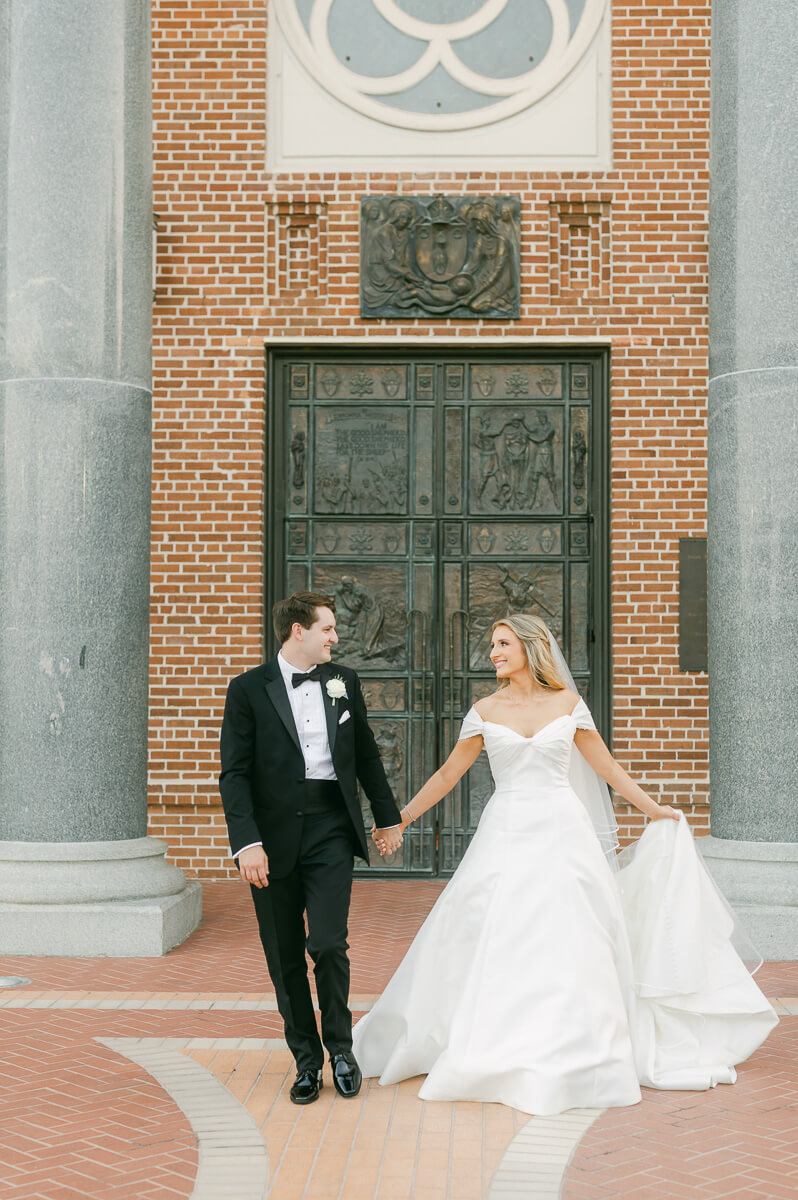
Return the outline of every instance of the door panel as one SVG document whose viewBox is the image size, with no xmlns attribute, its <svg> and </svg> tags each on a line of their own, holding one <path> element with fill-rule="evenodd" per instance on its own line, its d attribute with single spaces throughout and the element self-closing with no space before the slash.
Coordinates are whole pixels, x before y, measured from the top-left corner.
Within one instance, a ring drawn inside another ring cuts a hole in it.
<svg viewBox="0 0 798 1200">
<path fill-rule="evenodd" d="M 409 452 L 409 412 L 405 406 L 390 405 L 362 407 L 317 404 L 315 408 L 313 450 L 314 510 L 319 513 L 352 514 L 406 514 L 408 510 L 408 485 L 411 462 Z"/>
<path fill-rule="evenodd" d="M 470 409 L 469 472 L 469 510 L 471 514 L 518 513 L 540 515 L 562 513 L 564 465 L 563 426 L 565 418 L 562 408 L 549 405 L 478 405 Z"/>
<path fill-rule="evenodd" d="M 495 687 L 488 657 L 491 623 L 511 611 L 531 611 L 545 618 L 560 640 L 580 689 L 589 701 L 605 697 L 590 686 L 606 659 L 606 623 L 595 555 L 597 529 L 603 554 L 602 500 L 593 463 L 604 450 L 593 391 L 600 381 L 600 363 L 481 358 L 352 360 L 330 356 L 317 361 L 276 359 L 274 511 L 278 516 L 271 547 L 271 590 L 274 596 L 308 586 L 336 596 L 340 660 L 358 669 L 388 776 L 401 802 L 406 801 L 449 753 L 467 707 Z M 454 793 L 407 831 L 404 847 L 391 864 L 373 861 L 390 873 L 449 874 L 459 863 L 493 787 L 484 754 Z M 595 641 L 597 604 L 603 622 Z"/>
</svg>

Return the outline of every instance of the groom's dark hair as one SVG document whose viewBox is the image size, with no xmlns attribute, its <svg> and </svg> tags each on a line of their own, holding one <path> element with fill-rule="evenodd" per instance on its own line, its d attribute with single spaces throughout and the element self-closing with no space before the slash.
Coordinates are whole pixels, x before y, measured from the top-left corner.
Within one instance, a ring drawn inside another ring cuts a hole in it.
<svg viewBox="0 0 798 1200">
<path fill-rule="evenodd" d="M 290 638 L 293 625 L 298 622 L 304 629 L 309 629 L 317 619 L 317 609 L 325 606 L 335 613 L 335 598 L 329 595 L 310 591 L 299 591 L 277 602 L 272 609 L 273 629 L 281 646 Z"/>
</svg>

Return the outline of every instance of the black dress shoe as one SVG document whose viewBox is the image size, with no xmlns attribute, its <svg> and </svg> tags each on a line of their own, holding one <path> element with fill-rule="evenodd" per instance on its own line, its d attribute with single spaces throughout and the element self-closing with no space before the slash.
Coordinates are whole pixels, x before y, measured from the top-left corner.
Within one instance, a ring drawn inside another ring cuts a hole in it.
<svg viewBox="0 0 798 1200">
<path fill-rule="evenodd" d="M 300 1105 L 312 1103 L 318 1099 L 320 1090 L 323 1086 L 322 1070 L 312 1068 L 299 1071 L 290 1090 L 290 1098 L 293 1103 Z"/>
<path fill-rule="evenodd" d="M 359 1093 L 362 1082 L 362 1075 L 359 1067 L 351 1052 L 340 1052 L 330 1056 L 334 1085 L 339 1094 L 345 1098 L 353 1098 Z"/>
</svg>

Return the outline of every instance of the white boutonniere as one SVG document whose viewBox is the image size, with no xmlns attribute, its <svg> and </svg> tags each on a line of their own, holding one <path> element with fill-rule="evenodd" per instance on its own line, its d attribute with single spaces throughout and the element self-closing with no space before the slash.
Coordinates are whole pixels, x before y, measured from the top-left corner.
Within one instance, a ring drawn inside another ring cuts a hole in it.
<svg viewBox="0 0 798 1200">
<path fill-rule="evenodd" d="M 347 693 L 345 683 L 339 675 L 326 681 L 326 691 L 332 702 L 332 706 L 334 707 L 338 699 L 347 698 Z"/>
</svg>

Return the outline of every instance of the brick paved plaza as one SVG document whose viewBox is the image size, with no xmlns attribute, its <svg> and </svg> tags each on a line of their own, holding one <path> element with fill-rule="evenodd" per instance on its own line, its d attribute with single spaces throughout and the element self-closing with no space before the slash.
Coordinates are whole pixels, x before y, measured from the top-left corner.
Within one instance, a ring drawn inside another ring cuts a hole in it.
<svg viewBox="0 0 798 1200">
<path fill-rule="evenodd" d="M 0 992 L 2 1122 L 0 1126 L 0 1200 L 174 1200 L 191 1196 L 198 1200 L 258 1200 L 479 1200 L 483 1197 L 658 1200 L 789 1200 L 798 1194 L 798 964 L 765 964 L 757 978 L 782 1014 L 782 1022 L 762 1049 L 740 1069 L 738 1084 L 707 1093 L 643 1091 L 643 1103 L 628 1109 L 575 1111 L 556 1118 L 533 1118 L 497 1105 L 425 1103 L 417 1099 L 418 1081 L 383 1089 L 372 1081 L 352 1103 L 338 1099 L 328 1075 L 319 1103 L 296 1109 L 286 1096 L 293 1074 L 244 887 L 227 881 L 205 884 L 205 919 L 195 935 L 164 959 L 4 959 L 0 971 L 30 978 L 30 985 Z M 353 1008 L 362 1013 L 385 983 L 439 892 L 438 883 L 357 882 L 351 923 Z"/>
</svg>

